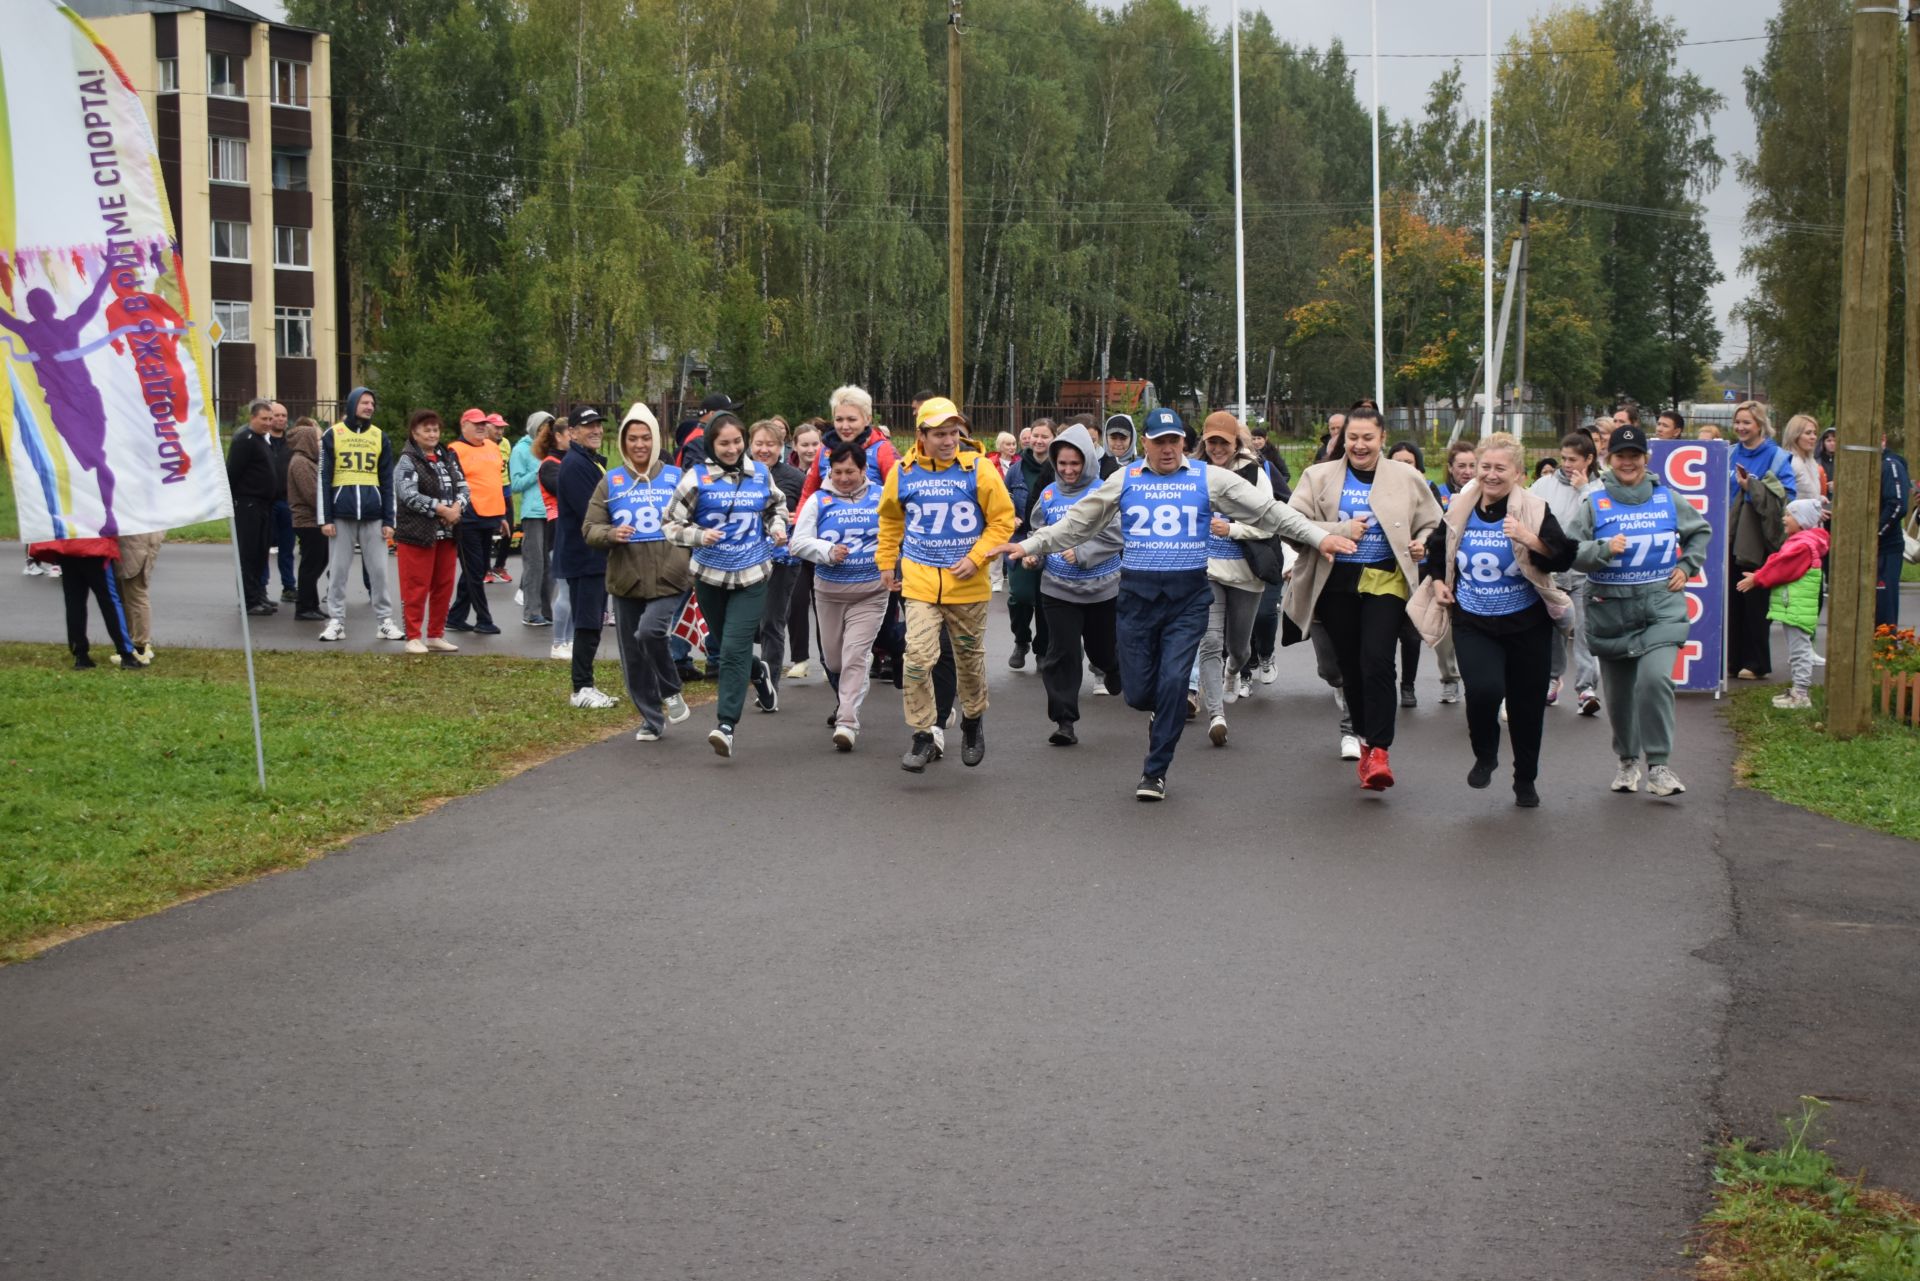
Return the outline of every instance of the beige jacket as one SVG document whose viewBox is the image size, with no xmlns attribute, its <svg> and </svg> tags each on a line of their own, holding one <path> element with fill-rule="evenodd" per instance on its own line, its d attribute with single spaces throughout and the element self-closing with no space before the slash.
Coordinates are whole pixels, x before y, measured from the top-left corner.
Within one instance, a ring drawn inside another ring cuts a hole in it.
<svg viewBox="0 0 1920 1281">
<path fill-rule="evenodd" d="M 1373 515 L 1385 533 L 1393 556 L 1405 577 L 1410 591 L 1419 583 L 1419 563 L 1408 548 L 1412 542 L 1423 542 L 1441 523 L 1443 512 L 1425 477 L 1410 465 L 1384 458 L 1377 465 L 1371 498 Z M 1337 459 L 1308 466 L 1294 489 L 1289 505 L 1311 522 L 1330 532 L 1349 533 L 1339 520 L 1341 487 L 1347 468 L 1346 459 Z M 1314 609 L 1332 566 L 1321 557 L 1302 556 L 1296 561 L 1286 595 L 1285 614 L 1303 638 L 1310 633 Z"/>
</svg>

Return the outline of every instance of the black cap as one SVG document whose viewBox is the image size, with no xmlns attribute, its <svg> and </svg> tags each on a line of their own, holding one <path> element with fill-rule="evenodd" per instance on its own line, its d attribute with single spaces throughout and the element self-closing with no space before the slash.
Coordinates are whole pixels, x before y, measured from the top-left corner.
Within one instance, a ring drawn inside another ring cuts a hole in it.
<svg viewBox="0 0 1920 1281">
<path fill-rule="evenodd" d="M 712 393 L 703 398 L 700 404 L 702 414 L 721 411 L 737 413 L 739 408 L 725 393 Z"/>
<path fill-rule="evenodd" d="M 1616 427 L 1608 438 L 1607 451 L 1608 456 L 1625 451 L 1636 451 L 1645 454 L 1649 449 L 1646 435 L 1640 427 L 1630 424 Z"/>
<path fill-rule="evenodd" d="M 602 421 L 603 417 L 599 411 L 589 406 L 584 406 L 574 409 L 570 414 L 568 420 L 569 426 L 575 428 L 581 427 Z"/>
</svg>

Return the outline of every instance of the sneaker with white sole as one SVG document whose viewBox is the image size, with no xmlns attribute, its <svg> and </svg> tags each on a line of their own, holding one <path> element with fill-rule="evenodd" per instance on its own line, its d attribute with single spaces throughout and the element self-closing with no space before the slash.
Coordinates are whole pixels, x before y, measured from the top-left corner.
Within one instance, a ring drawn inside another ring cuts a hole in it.
<svg viewBox="0 0 1920 1281">
<path fill-rule="evenodd" d="M 1228 725 L 1224 716 L 1215 716 L 1211 718 L 1207 736 L 1215 747 L 1224 746 L 1228 739 Z"/>
<path fill-rule="evenodd" d="M 1814 666 L 1825 666 L 1827 663 L 1827 658 L 1816 650 L 1812 656 L 1812 662 Z"/>
<path fill-rule="evenodd" d="M 852 751 L 857 741 L 857 731 L 851 727 L 845 726 L 836 726 L 832 736 L 832 740 L 836 749 L 842 752 L 848 752 Z"/>
<path fill-rule="evenodd" d="M 389 619 L 380 622 L 376 630 L 376 639 L 389 641 L 396 640 L 405 640 L 406 636 L 404 631 Z"/>
<path fill-rule="evenodd" d="M 800 661 L 789 665 L 784 673 L 786 677 L 792 679 L 803 679 L 808 677 L 810 673 L 810 663 L 806 661 Z"/>
<path fill-rule="evenodd" d="M 576 708 L 596 710 L 601 710 L 614 707 L 619 700 L 600 691 L 596 687 L 588 686 L 574 692 L 570 700 L 571 705 Z"/>
<path fill-rule="evenodd" d="M 663 710 L 669 723 L 676 724 L 685 722 L 691 715 L 690 709 L 682 696 L 677 694 L 664 699 Z"/>
<path fill-rule="evenodd" d="M 345 639 L 346 633 L 343 621 L 337 618 L 329 621 L 317 639 L 323 642 L 339 642 Z"/>
<path fill-rule="evenodd" d="M 1773 697 L 1771 701 L 1773 707 L 1784 710 L 1803 710 L 1811 708 L 1812 704 L 1808 692 L 1803 689 L 1794 689 L 1787 693 Z"/>
<path fill-rule="evenodd" d="M 1610 786 L 1611 791 L 1625 793 L 1638 792 L 1641 778 L 1641 772 L 1636 760 L 1622 760 Z"/>
<path fill-rule="evenodd" d="M 1674 772 L 1667 765 L 1655 765 L 1650 767 L 1647 778 L 1647 789 L 1650 794 L 1662 797 L 1685 792 L 1686 788 Z"/>
<path fill-rule="evenodd" d="M 1357 736 L 1350 734 L 1340 736 L 1339 758 L 1343 760 L 1359 761 L 1362 756 L 1362 746 Z"/>
<path fill-rule="evenodd" d="M 750 682 L 755 692 L 757 710 L 768 713 L 775 713 L 779 710 L 778 691 L 772 680 L 772 672 L 770 666 L 763 660 L 755 659 L 750 670 Z"/>
<path fill-rule="evenodd" d="M 1243 700 L 1253 698 L 1252 679 L 1248 674 L 1243 672 L 1238 675 L 1238 697 Z"/>
<path fill-rule="evenodd" d="M 656 742 L 661 740 L 662 735 L 651 727 L 643 724 L 635 733 L 635 742 Z"/>
<path fill-rule="evenodd" d="M 733 733 L 731 727 L 722 725 L 715 728 L 708 736 L 708 742 L 716 754 L 722 757 L 730 758 L 733 753 Z"/>
<path fill-rule="evenodd" d="M 569 661 L 572 656 L 572 643 L 555 644 L 550 647 L 549 657 L 553 660 Z"/>
<path fill-rule="evenodd" d="M 412 655 L 425 655 L 431 652 L 423 639 L 415 638 L 406 640 L 404 647 L 406 653 Z"/>
<path fill-rule="evenodd" d="M 36 561 L 29 560 L 25 564 L 23 572 L 25 576 L 42 576 L 46 568 Z"/>
<path fill-rule="evenodd" d="M 447 640 L 443 637 L 428 637 L 425 642 L 427 649 L 432 652 L 439 653 L 449 653 L 458 652 L 459 646 Z"/>
<path fill-rule="evenodd" d="M 1241 696 L 1239 679 L 1230 667 L 1224 674 L 1222 700 L 1224 704 L 1230 705 L 1238 701 Z"/>
<path fill-rule="evenodd" d="M 1258 677 L 1262 684 L 1273 684 L 1277 678 L 1277 669 L 1274 657 L 1270 655 L 1259 662 Z"/>
</svg>

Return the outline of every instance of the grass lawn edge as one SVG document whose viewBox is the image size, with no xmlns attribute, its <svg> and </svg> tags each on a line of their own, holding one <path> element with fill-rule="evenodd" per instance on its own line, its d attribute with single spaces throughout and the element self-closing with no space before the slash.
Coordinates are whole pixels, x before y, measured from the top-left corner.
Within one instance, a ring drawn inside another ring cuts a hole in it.
<svg viewBox="0 0 1920 1281">
<path fill-rule="evenodd" d="M 1876 715 L 1868 733 L 1849 741 L 1830 739 L 1825 732 L 1825 690 L 1817 685 L 1812 690 L 1813 708 L 1797 711 L 1772 708 L 1771 698 L 1785 687 L 1765 686 L 1738 690 L 1726 701 L 1724 714 L 1736 740 L 1734 779 L 1738 786 L 1771 796 L 1778 801 L 1852 825 L 1920 841 L 1920 797 L 1909 781 L 1920 774 L 1920 733 Z"/>
</svg>

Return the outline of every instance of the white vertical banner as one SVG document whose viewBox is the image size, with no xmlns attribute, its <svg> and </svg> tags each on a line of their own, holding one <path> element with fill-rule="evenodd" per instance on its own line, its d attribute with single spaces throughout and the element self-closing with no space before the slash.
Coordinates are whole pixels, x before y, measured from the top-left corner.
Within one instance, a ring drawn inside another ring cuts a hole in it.
<svg viewBox="0 0 1920 1281">
<path fill-rule="evenodd" d="M 111 53 L 71 9 L 47 0 L 22 0 L 9 6 L 6 37 L 0 44 L 0 360 L 7 378 L 0 390 L 0 427 L 25 541 L 106 536 L 153 531 L 226 516 L 230 502 L 218 441 L 207 414 L 207 391 L 153 135 L 138 95 Z"/>
</svg>

